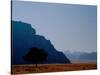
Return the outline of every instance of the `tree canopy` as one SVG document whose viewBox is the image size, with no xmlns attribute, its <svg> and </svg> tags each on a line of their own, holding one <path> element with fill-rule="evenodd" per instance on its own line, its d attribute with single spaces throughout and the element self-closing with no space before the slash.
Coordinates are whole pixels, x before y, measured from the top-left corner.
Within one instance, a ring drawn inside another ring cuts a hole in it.
<svg viewBox="0 0 100 75">
<path fill-rule="evenodd" d="M 46 61 L 48 54 L 42 49 L 38 49 L 40 48 L 32 47 L 34 48 L 30 48 L 30 50 L 24 57 L 24 61 L 31 62 L 36 64 L 41 62 Z"/>
</svg>

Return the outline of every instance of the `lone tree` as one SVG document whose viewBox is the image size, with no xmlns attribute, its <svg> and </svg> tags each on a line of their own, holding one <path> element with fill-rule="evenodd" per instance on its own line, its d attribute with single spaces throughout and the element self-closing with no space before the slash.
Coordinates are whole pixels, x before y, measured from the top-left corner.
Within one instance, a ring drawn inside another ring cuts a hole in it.
<svg viewBox="0 0 100 75">
<path fill-rule="evenodd" d="M 46 61 L 48 55 L 43 49 L 39 49 L 39 48 L 34 47 L 32 48 L 31 48 L 29 52 L 24 56 L 24 61 L 31 62 L 36 64 L 36 68 L 38 63 Z"/>
</svg>

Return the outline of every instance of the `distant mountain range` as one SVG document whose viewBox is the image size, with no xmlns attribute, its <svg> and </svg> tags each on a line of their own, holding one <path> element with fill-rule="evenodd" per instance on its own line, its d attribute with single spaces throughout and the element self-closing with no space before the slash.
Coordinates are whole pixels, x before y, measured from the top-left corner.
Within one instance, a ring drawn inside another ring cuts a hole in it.
<svg viewBox="0 0 100 75">
<path fill-rule="evenodd" d="M 71 52 L 69 50 L 62 52 L 70 59 L 74 59 L 87 60 L 97 60 L 97 52 L 89 52 L 91 53 L 87 52 L 77 52 L 79 51 L 75 52 Z"/>
<path fill-rule="evenodd" d="M 29 52 L 29 49 L 33 47 L 38 47 L 36 48 L 44 49 L 48 54 L 47 62 L 46 60 L 45 63 L 71 63 L 69 59 L 61 52 L 55 49 L 53 45 L 50 41 L 51 40 L 47 40 L 44 36 L 40 35 L 38 35 L 36 34 L 36 30 L 33 28 L 32 28 L 30 24 L 18 21 L 12 21 L 12 64 L 29 64 L 29 62 L 25 62 L 23 59 L 23 56 Z"/>
<path fill-rule="evenodd" d="M 97 58 L 97 53 L 95 52 L 91 52 L 93 53 L 85 53 L 81 54 L 79 58 L 82 59 L 83 59 L 96 60 Z"/>
</svg>

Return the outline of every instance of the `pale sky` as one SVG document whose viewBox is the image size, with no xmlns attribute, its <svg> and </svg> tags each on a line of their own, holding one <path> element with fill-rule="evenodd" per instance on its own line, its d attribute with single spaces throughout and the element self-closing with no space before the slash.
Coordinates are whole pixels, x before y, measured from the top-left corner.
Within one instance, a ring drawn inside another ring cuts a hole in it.
<svg viewBox="0 0 100 75">
<path fill-rule="evenodd" d="M 97 49 L 97 31 L 96 26 L 97 28 L 97 8 L 96 6 L 82 5 L 78 5 L 64 4 L 50 3 L 32 2 L 17 1 L 13 1 L 12 10 L 12 20 L 25 22 L 31 24 L 34 29 L 35 27 L 37 34 L 42 35 L 46 37 L 46 39 L 50 40 L 51 42 L 57 50 L 64 51 L 62 50 L 79 51 L 86 51 L 90 52 L 98 50 Z"/>
</svg>

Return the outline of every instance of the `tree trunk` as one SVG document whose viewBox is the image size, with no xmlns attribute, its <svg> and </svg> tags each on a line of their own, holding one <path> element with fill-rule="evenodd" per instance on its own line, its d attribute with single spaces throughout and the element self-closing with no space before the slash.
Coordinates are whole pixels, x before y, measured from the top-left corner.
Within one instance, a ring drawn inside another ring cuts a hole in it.
<svg viewBox="0 0 100 75">
<path fill-rule="evenodd" d="M 36 63 L 36 67 L 37 69 L 37 65 Z"/>
</svg>

